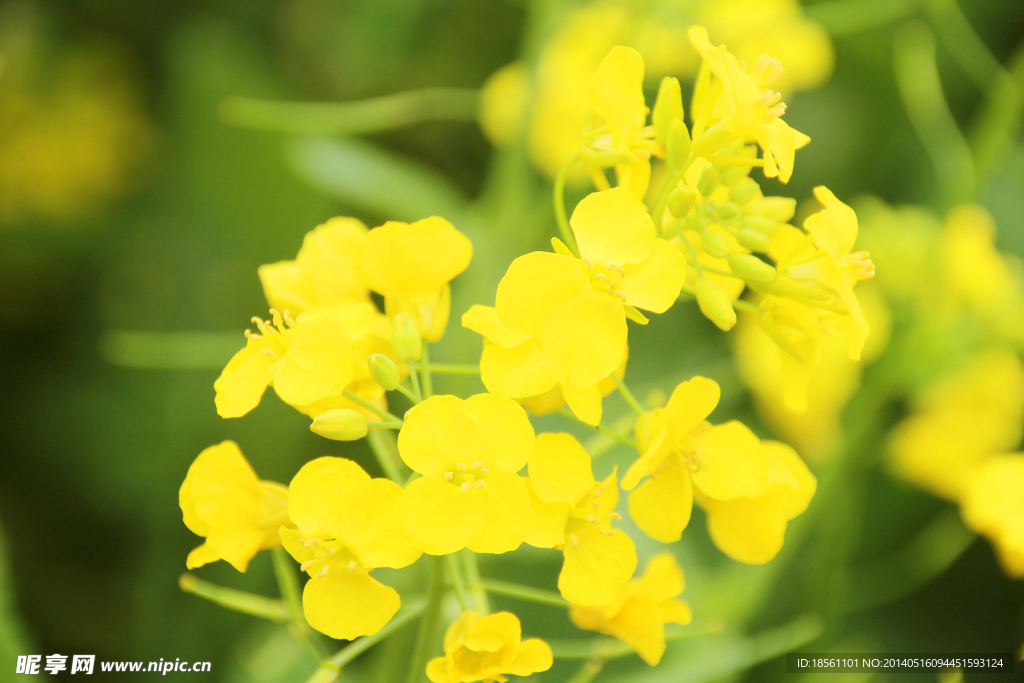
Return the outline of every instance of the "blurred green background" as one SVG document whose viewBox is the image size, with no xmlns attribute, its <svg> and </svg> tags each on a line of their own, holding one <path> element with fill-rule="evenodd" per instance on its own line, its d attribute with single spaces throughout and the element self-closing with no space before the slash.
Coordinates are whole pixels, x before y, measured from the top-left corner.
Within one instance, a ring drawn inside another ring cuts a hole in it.
<svg viewBox="0 0 1024 683">
<path fill-rule="evenodd" d="M 199 542 L 182 523 L 176 493 L 189 464 L 204 447 L 235 439 L 262 478 L 286 482 L 303 463 L 321 454 L 345 455 L 378 472 L 365 445 L 328 442 L 308 432 L 308 419 L 270 396 L 246 418 L 224 421 L 214 411 L 212 384 L 252 316 L 266 313 L 256 266 L 293 257 L 306 232 L 333 215 L 356 215 L 370 226 L 440 212 L 475 241 L 474 263 L 456 282 L 451 327 L 435 355 L 454 362 L 474 361 L 480 339 L 456 325 L 470 303 L 492 304 L 496 282 L 515 255 L 543 246 L 554 228 L 548 181 L 531 170 L 522 148 L 492 149 L 474 121 L 428 121 L 337 143 L 227 126 L 217 110 L 225 96 L 338 102 L 429 86 L 477 88 L 498 68 L 536 50 L 571 3 L 512 0 L 219 0 L 208 2 L 4 0 L 0 7 L 0 179 L 0 680 L 12 679 L 16 654 L 95 654 L 101 660 L 207 659 L 215 681 L 302 681 L 314 665 L 282 628 L 222 609 L 178 590 L 186 553 Z M 702 625 L 722 615 L 731 631 L 672 651 L 661 667 L 649 670 L 632 657 L 611 664 L 599 680 L 636 675 L 640 681 L 782 680 L 785 651 L 1010 652 L 1024 643 L 1024 586 L 1001 573 L 990 544 L 966 534 L 949 505 L 885 473 L 881 432 L 908 410 L 900 398 L 878 404 L 865 397 L 892 369 L 868 367 L 864 388 L 847 409 L 848 444 L 866 464 L 841 471 L 816 520 L 765 568 L 739 567 L 712 548 L 699 512 L 675 549 L 689 580 L 685 595 Z M 944 208 L 943 184 L 906 114 L 894 77 L 893 36 L 907 18 L 932 16 L 908 2 L 847 1 L 804 5 L 834 35 L 835 71 L 827 85 L 788 97 L 788 121 L 815 141 L 799 155 L 792 183 L 767 189 L 804 200 L 814 185 L 826 184 L 842 199 L 871 194 L 891 203 Z M 768 436 L 733 368 L 728 340 L 688 304 L 680 304 L 631 337 L 630 382 L 640 392 L 663 389 L 698 371 L 721 382 L 725 398 L 715 418 L 740 417 Z M 997 220 L 999 248 L 1024 256 L 1024 151 L 1015 126 L 979 196 Z M 995 59 L 1009 65 L 1023 43 L 1024 12 L 1017 0 L 971 0 L 960 7 Z M 938 69 L 953 118 L 967 130 L 985 108 L 983 92 L 946 41 L 939 40 Z M 552 588 L 560 557 L 527 549 L 482 562 L 485 574 Z M 269 556 L 263 552 L 243 576 L 222 562 L 199 571 L 210 581 L 272 596 L 276 590 Z M 519 614 L 529 635 L 583 638 L 556 609 L 495 599 Z M 353 680 L 394 680 L 389 664 L 402 659 L 404 632 L 345 672 Z M 941 522 L 932 563 L 899 553 L 936 517 Z M 441 379 L 441 390 L 478 391 L 473 381 Z M 643 559 L 657 547 L 627 522 Z M 542 680 L 564 680 L 577 664 L 558 663 Z M 629 458 L 614 451 L 599 461 L 598 475 Z M 849 569 L 877 560 L 876 574 L 850 576 Z M 894 20 L 857 21 L 882 7 Z M 613 418 L 625 409 L 612 397 L 605 408 Z M 543 418 L 541 428 L 566 429 L 557 418 Z M 930 675 L 892 676 L 899 680 L 936 680 Z M 416 585 L 414 569 L 399 584 Z"/>
</svg>

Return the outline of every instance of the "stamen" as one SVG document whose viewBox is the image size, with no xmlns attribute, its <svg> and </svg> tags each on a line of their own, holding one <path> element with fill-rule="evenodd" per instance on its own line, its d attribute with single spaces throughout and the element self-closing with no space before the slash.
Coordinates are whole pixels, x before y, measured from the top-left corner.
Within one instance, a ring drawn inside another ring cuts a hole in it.
<svg viewBox="0 0 1024 683">
<path fill-rule="evenodd" d="M 579 540 L 577 536 L 573 534 L 569 534 L 569 539 L 572 544 L 574 548 L 578 547 L 578 542 Z"/>
<path fill-rule="evenodd" d="M 283 316 L 286 323 L 289 327 L 295 327 L 295 323 L 290 314 L 288 310 L 286 309 Z"/>
<path fill-rule="evenodd" d="M 320 539 L 300 539 L 300 542 L 305 546 L 311 546 L 320 544 Z"/>
<path fill-rule="evenodd" d="M 484 467 L 485 463 L 484 461 L 474 461 L 472 464 L 471 469 L 478 469 Z"/>
<path fill-rule="evenodd" d="M 585 268 L 589 270 L 593 268 L 593 264 L 589 259 L 585 258 L 583 258 L 583 263 L 585 267 Z"/>
<path fill-rule="evenodd" d="M 592 502 L 593 507 L 598 508 L 601 506 L 601 502 L 596 500 Z"/>
<path fill-rule="evenodd" d="M 275 360 L 279 359 L 278 355 L 274 351 L 269 348 L 265 348 L 261 350 L 261 354 L 274 358 Z"/>
<path fill-rule="evenodd" d="M 253 333 L 251 330 L 247 329 L 244 332 L 244 336 L 248 339 L 260 339 L 264 338 L 261 335 Z"/>
<path fill-rule="evenodd" d="M 308 570 L 309 567 L 313 565 L 316 561 L 317 560 L 312 560 L 305 562 L 300 565 L 300 570 L 304 572 Z"/>
<path fill-rule="evenodd" d="M 617 290 L 613 293 L 616 295 L 625 303 L 627 300 L 626 294 L 622 291 L 621 290 Z"/>
<path fill-rule="evenodd" d="M 325 557 L 329 557 L 334 554 L 334 553 L 336 549 L 335 547 L 329 547 L 324 550 Z"/>
<path fill-rule="evenodd" d="M 469 482 L 465 482 L 461 484 L 460 489 L 463 491 L 469 491 L 471 487 L 471 485 Z"/>
<path fill-rule="evenodd" d="M 485 467 L 481 467 L 480 470 L 481 475 L 486 476 L 489 474 L 489 469 Z"/>
<path fill-rule="evenodd" d="M 357 568 L 357 564 L 354 560 L 349 562 L 348 568 L 350 572 L 355 572 Z"/>
<path fill-rule="evenodd" d="M 443 480 L 446 481 L 451 481 L 454 477 L 454 473 L 450 471 L 449 472 L 445 472 L 442 476 Z"/>
<path fill-rule="evenodd" d="M 472 485 L 477 488 L 482 488 L 486 486 L 486 482 L 485 482 L 481 480 L 477 480 L 472 482 Z"/>
<path fill-rule="evenodd" d="M 620 514 L 613 512 L 605 515 L 604 516 L 605 519 L 614 519 L 619 521 L 623 520 Z"/>
<path fill-rule="evenodd" d="M 456 470 L 459 471 L 463 472 L 468 470 L 467 464 L 460 462 L 456 464 Z"/>
<path fill-rule="evenodd" d="M 607 536 L 611 536 L 613 535 L 613 531 L 609 530 L 601 529 L 599 527 L 598 531 Z"/>
<path fill-rule="evenodd" d="M 329 570 L 329 565 L 325 565 L 317 575 L 317 578 L 322 578 L 326 576 Z"/>
<path fill-rule="evenodd" d="M 585 520 L 592 524 L 593 524 L 597 522 L 597 520 L 592 514 L 588 514 Z"/>
</svg>

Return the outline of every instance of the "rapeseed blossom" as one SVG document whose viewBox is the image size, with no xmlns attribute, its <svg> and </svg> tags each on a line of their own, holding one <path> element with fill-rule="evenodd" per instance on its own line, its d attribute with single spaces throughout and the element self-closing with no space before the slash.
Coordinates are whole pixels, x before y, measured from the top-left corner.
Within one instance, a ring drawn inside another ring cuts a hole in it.
<svg viewBox="0 0 1024 683">
<path fill-rule="evenodd" d="M 185 525 L 196 534 L 207 540 L 189 554 L 185 564 L 191 569 L 222 559 L 244 573 L 250 560 L 261 550 L 281 546 L 278 529 L 289 524 L 287 487 L 277 483 L 259 480 L 237 445 L 230 440 L 203 450 L 191 465 L 179 491 L 179 501 Z"/>
<path fill-rule="evenodd" d="M 621 530 L 611 528 L 611 521 L 622 517 L 614 511 L 618 501 L 617 472 L 613 471 L 604 481 L 598 482 L 593 476 L 590 457 L 576 439 L 568 434 L 545 433 L 538 436 L 530 459 L 528 484 L 537 518 L 536 526 L 526 542 L 537 547 L 561 547 L 565 561 L 558 579 L 558 587 L 563 597 L 570 602 L 581 605 L 595 605 L 610 602 L 632 576 L 637 562 L 635 546 L 630 538 Z"/>
<path fill-rule="evenodd" d="M 647 564 L 643 576 L 631 581 L 607 604 L 592 606 L 571 605 L 569 617 L 578 628 L 596 631 L 619 638 L 630 645 L 648 665 L 654 666 L 659 663 L 666 648 L 664 625 L 671 623 L 686 625 L 692 620 L 692 612 L 688 604 L 677 598 L 685 589 L 685 576 L 671 553 L 663 552 L 651 558 Z"/>
<path fill-rule="evenodd" d="M 522 640 L 520 620 L 511 612 L 501 612 L 485 616 L 473 611 L 465 611 L 448 628 L 444 637 L 444 656 L 432 659 L 428 664 L 426 674 L 433 683 L 471 683 L 477 681 L 507 681 L 506 675 L 527 676 L 549 669 L 553 663 L 552 649 L 541 639 L 533 638 Z"/>
<path fill-rule="evenodd" d="M 289 519 L 294 526 L 280 529 L 281 543 L 310 577 L 303 591 L 303 612 L 311 627 L 333 638 L 349 640 L 378 632 L 399 609 L 401 602 L 397 591 L 373 579 L 368 573 L 379 567 L 402 568 L 415 562 L 422 552 L 410 539 L 401 519 L 399 503 L 403 490 L 396 483 L 383 479 L 371 479 L 356 463 L 342 458 L 323 457 L 305 464 L 294 477 L 288 489 Z"/>
<path fill-rule="evenodd" d="M 685 274 L 685 260 L 675 247 L 656 236 L 654 225 L 641 203 L 625 188 L 617 188 L 591 194 L 578 204 L 570 222 L 582 256 L 577 259 L 562 246 L 559 253 L 535 252 L 516 258 L 499 284 L 496 299 L 497 314 L 502 323 L 518 333 L 540 338 L 545 361 L 550 363 L 557 381 L 577 387 L 591 387 L 612 374 L 620 365 L 626 352 L 627 318 L 647 322 L 637 308 L 661 313 L 668 309 L 678 296 Z"/>
<path fill-rule="evenodd" d="M 1013 578 L 1024 578 L 1024 473 L 1024 454 L 1017 453 L 992 457 L 980 465 L 970 476 L 961 502 L 961 511 L 965 524 L 975 531 L 989 538 L 996 548 L 998 556 L 1006 573 Z"/>
<path fill-rule="evenodd" d="M 502 553 L 516 549 L 533 529 L 534 517 L 527 488 L 516 474 L 527 463 L 534 446 L 535 434 L 523 408 L 511 400 L 494 394 L 480 394 L 465 400 L 443 394 L 431 397 L 409 410 L 398 438 L 398 448 L 402 459 L 413 471 L 423 475 L 406 486 L 401 503 L 402 516 L 414 541 L 428 554 L 443 555 L 468 547 L 475 552 Z"/>
</svg>

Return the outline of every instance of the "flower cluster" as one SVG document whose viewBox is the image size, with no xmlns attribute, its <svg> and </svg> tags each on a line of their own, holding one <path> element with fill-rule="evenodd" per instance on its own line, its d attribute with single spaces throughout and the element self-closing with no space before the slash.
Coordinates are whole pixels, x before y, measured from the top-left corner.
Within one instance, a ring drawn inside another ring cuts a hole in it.
<svg viewBox="0 0 1024 683">
<path fill-rule="evenodd" d="M 508 611 L 488 615 L 487 582 L 480 579 L 476 554 L 504 554 L 526 545 L 562 552 L 557 594 L 544 592 L 543 602 L 565 605 L 574 625 L 620 638 L 654 666 L 666 650 L 666 624 L 689 624 L 682 570 L 668 551 L 649 558 L 644 576 L 636 578 L 638 547 L 620 524 L 619 489 L 629 492 L 628 513 L 641 531 L 662 544 L 680 540 L 695 502 L 704 510 L 710 537 L 726 556 L 751 565 L 769 562 L 783 545 L 787 523 L 808 508 L 817 482 L 792 447 L 761 439 L 739 420 L 710 421 L 722 393 L 716 381 L 698 376 L 677 385 L 665 405 L 640 403 L 625 384 L 629 330 L 691 295 L 708 318 L 725 331 L 736 323 L 736 306 L 758 313 L 759 325 L 776 345 L 785 374 L 787 405 L 801 409 L 825 337 L 847 329 L 849 358 L 858 358 L 869 332 L 853 286 L 874 274 L 868 254 L 855 251 L 857 215 L 823 187 L 814 192 L 823 209 L 807 218 L 802 230 L 790 225 L 795 201 L 763 195 L 750 170 L 786 181 L 793 172 L 795 152 L 809 140 L 784 123 L 781 96 L 768 88 L 783 74 L 779 62 L 765 55 L 750 69 L 696 26 L 688 34 L 702 61 L 687 127 L 679 82 L 664 78 L 649 122 L 643 94 L 644 60 L 632 47 L 614 46 L 588 82 L 593 115 L 582 131 L 581 146 L 563 168 L 582 161 L 598 189 L 578 203 L 551 247 L 515 258 L 498 284 L 493 305 L 475 304 L 461 316 L 462 325 L 484 337 L 478 366 L 432 363 L 429 348 L 444 336 L 451 305 L 451 281 L 469 266 L 473 246 L 450 222 L 438 217 L 368 229 L 354 218 L 335 218 L 308 234 L 296 259 L 262 267 L 259 272 L 271 310 L 215 382 L 217 412 L 227 418 L 253 411 L 270 385 L 281 400 L 312 418 L 312 431 L 335 440 L 368 439 L 387 478 L 373 478 L 353 460 L 327 456 L 305 464 L 286 487 L 259 481 L 233 442 L 205 450 L 191 467 L 179 495 L 186 525 L 208 540 L 188 557 L 189 568 L 223 558 L 241 571 L 259 550 L 282 545 L 308 575 L 300 604 L 306 623 L 333 639 L 379 634 L 403 606 L 399 592 L 370 575 L 378 568 L 406 568 L 425 555 L 429 579 L 422 646 L 413 659 L 435 683 L 503 680 L 548 669 L 556 652 L 539 639 L 522 639 L 520 621 Z M 573 434 L 536 432 L 530 417 L 556 411 L 635 449 L 635 460 L 620 479 L 617 467 L 602 467 Z M 444 637 L 444 654 L 427 662 L 430 632 L 445 591 L 437 572 L 446 572 L 461 611 Z M 435 377 L 446 372 L 478 373 L 487 392 L 465 398 L 433 392 Z M 617 389 L 636 416 L 632 437 L 604 421 L 603 398 Z M 537 588 L 490 587 L 527 600 Z M 390 412 L 392 400 L 411 404 L 407 410 Z"/>
</svg>

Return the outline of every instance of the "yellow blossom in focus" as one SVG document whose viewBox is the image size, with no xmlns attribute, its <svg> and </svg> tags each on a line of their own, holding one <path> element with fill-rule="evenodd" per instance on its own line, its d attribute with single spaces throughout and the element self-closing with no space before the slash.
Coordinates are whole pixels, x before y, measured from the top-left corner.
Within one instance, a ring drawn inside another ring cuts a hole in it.
<svg viewBox="0 0 1024 683">
<path fill-rule="evenodd" d="M 1024 454 L 1016 453 L 994 457 L 985 461 L 972 474 L 968 482 L 961 501 L 961 511 L 965 524 L 976 532 L 985 536 L 995 545 L 1001 564 L 1008 575 L 1013 578 L 1024 578 Z"/>
<path fill-rule="evenodd" d="M 577 205 L 570 221 L 582 258 L 577 260 L 563 245 L 557 253 L 535 252 L 516 258 L 497 287 L 496 306 L 498 317 L 505 326 L 521 334 L 540 338 L 544 356 L 559 382 L 576 387 L 592 387 L 613 373 L 622 364 L 627 342 L 626 316 L 646 323 L 638 308 L 662 314 L 677 299 L 685 274 L 685 259 L 671 243 L 656 237 L 655 228 L 643 205 L 624 187 L 591 194 Z"/>
<path fill-rule="evenodd" d="M 517 617 L 507 611 L 484 616 L 474 611 L 465 611 L 446 631 L 443 644 L 445 654 L 428 662 L 426 673 L 432 683 L 471 683 L 477 681 L 507 681 L 506 675 L 529 676 L 537 672 L 546 671 L 553 665 L 553 655 L 550 647 L 539 638 L 521 639 L 521 626 Z"/>
<path fill-rule="evenodd" d="M 277 547 L 281 544 L 277 529 L 289 522 L 287 509 L 288 489 L 279 483 L 259 480 L 235 442 L 225 441 L 205 449 L 191 465 L 179 491 L 179 501 L 185 525 L 196 534 L 206 538 L 205 542 L 190 552 L 186 561 L 187 568 L 191 569 L 222 559 L 244 573 L 249 562 L 259 550 Z"/>
<path fill-rule="evenodd" d="M 518 400 L 535 414 L 542 415 L 553 412 L 566 404 L 581 421 L 597 426 L 603 414 L 602 398 L 613 392 L 617 386 L 613 376 L 589 387 L 577 387 L 556 381 L 553 369 L 545 358 L 539 338 L 515 332 L 502 323 L 493 307 L 474 305 L 462 317 L 462 326 L 483 335 L 485 342 L 480 361 L 481 380 L 489 392 Z M 620 379 L 624 377 L 627 352 L 615 373 Z"/>
<path fill-rule="evenodd" d="M 895 470 L 901 475 L 939 496 L 955 501 L 960 499 L 975 467 L 989 457 L 1016 448 L 1020 443 L 1024 418 L 1024 368 L 1015 353 L 1005 350 L 992 350 L 976 357 L 961 371 L 945 377 L 927 391 L 921 402 L 921 409 L 897 425 L 890 434 L 889 445 Z"/>
<path fill-rule="evenodd" d="M 618 501 L 617 475 L 615 471 L 602 482 L 596 481 L 592 473 L 590 456 L 573 436 L 563 433 L 545 433 L 538 436 L 530 459 L 528 484 L 534 509 L 538 515 L 536 528 L 526 541 L 537 547 L 562 547 L 564 562 L 558 580 L 558 586 L 563 598 L 577 605 L 598 605 L 610 602 L 632 576 L 637 564 L 635 545 L 622 530 L 611 528 L 611 520 L 622 518 L 614 511 Z"/>
<path fill-rule="evenodd" d="M 735 560 L 750 564 L 762 564 L 771 560 L 782 547 L 788 521 L 803 513 L 816 491 L 816 479 L 793 449 L 779 442 L 765 441 L 760 445 L 769 466 L 768 478 L 759 489 L 750 494 L 729 500 L 717 500 L 703 496 L 698 487 L 695 498 L 706 511 L 709 534 L 718 548 Z"/>
<path fill-rule="evenodd" d="M 643 415 L 636 425 L 636 436 L 641 456 L 628 470 L 622 482 L 623 489 L 632 491 L 629 500 L 630 513 L 637 525 L 651 537 L 665 543 L 678 541 L 690 518 L 695 486 L 705 498 L 726 501 L 758 493 L 768 479 L 769 465 L 758 438 L 743 424 L 735 420 L 713 427 L 706 419 L 718 404 L 721 389 L 714 381 L 701 377 L 695 377 L 677 386 L 665 407 Z"/>
<path fill-rule="evenodd" d="M 534 431 L 523 408 L 510 399 L 493 394 L 480 394 L 464 400 L 448 395 L 432 396 L 409 410 L 398 438 L 398 449 L 403 460 L 413 471 L 424 475 L 407 485 L 401 501 L 402 515 L 413 539 L 426 553 L 442 556 L 468 546 L 473 552 L 502 553 L 516 549 L 533 529 L 534 520 L 527 488 L 516 474 L 526 464 L 534 445 Z"/>
<path fill-rule="evenodd" d="M 642 577 L 631 581 L 607 604 L 587 607 L 576 605 L 570 605 L 569 617 L 577 627 L 614 636 L 629 644 L 648 665 L 655 666 L 660 662 L 666 646 L 664 625 L 670 623 L 685 625 L 692 621 L 692 612 L 687 602 L 677 599 L 686 586 L 683 573 L 671 553 L 663 552 L 650 559 Z"/>
<path fill-rule="evenodd" d="M 401 311 L 407 312 L 416 322 L 424 341 L 435 342 L 443 336 L 450 310 L 450 281 L 467 268 L 472 256 L 472 243 L 446 220 L 435 216 L 411 224 L 393 221 L 371 230 L 355 249 L 354 266 L 357 277 L 366 287 L 384 296 L 386 312 L 389 318 Z"/>
<path fill-rule="evenodd" d="M 243 416 L 258 404 L 266 388 L 271 385 L 282 400 L 294 406 L 305 406 L 323 399 L 339 395 L 351 380 L 354 372 L 351 341 L 365 338 L 374 328 L 374 312 L 371 304 L 352 302 L 338 306 L 309 310 L 293 320 L 286 310 L 284 316 L 272 309 L 273 320 L 253 319 L 261 334 L 246 331 L 247 345 L 229 361 L 214 385 L 218 414 L 226 418 Z"/>
<path fill-rule="evenodd" d="M 280 535 L 284 547 L 310 576 L 303 591 L 303 613 L 311 627 L 333 638 L 349 640 L 378 632 L 400 608 L 400 597 L 396 591 L 368 576 L 377 567 L 401 568 L 411 564 L 422 554 L 409 537 L 401 518 L 399 503 L 402 491 L 400 486 L 386 479 L 371 479 L 356 463 L 342 458 L 322 457 L 305 464 L 294 477 L 288 489 L 289 517 L 296 528 L 281 528 Z"/>
</svg>

